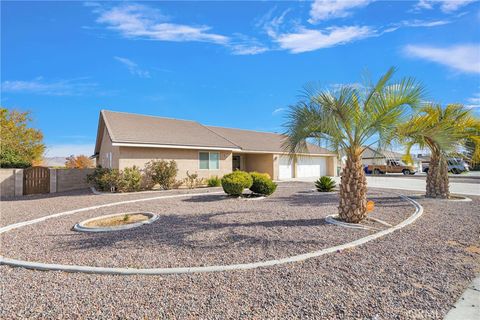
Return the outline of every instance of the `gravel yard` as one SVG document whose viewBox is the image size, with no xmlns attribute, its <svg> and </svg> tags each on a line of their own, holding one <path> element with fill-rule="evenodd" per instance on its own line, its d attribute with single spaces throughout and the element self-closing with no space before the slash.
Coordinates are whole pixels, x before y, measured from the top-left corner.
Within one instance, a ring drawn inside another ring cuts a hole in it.
<svg viewBox="0 0 480 320">
<path fill-rule="evenodd" d="M 0 266 L 2 295 L 0 318 L 30 317 L 35 318 L 198 318 L 338 318 L 342 317 L 388 319 L 442 318 L 480 268 L 479 255 L 466 248 L 480 245 L 478 237 L 480 230 L 479 197 L 471 197 L 473 202 L 454 202 L 419 199 L 426 212 L 414 224 L 356 248 L 297 263 L 244 271 L 160 276 L 117 276 L 37 271 Z M 107 207 L 49 220 L 33 225 L 13 230 L 1 235 L 1 256 L 41 262 L 118 267 L 163 267 L 242 263 L 285 257 L 348 242 L 372 233 L 372 231 L 348 229 L 323 223 L 325 215 L 336 213 L 338 195 L 311 192 L 311 183 L 281 183 L 275 195 L 264 200 L 250 201 L 226 198 L 221 194 L 154 200 Z M 1 226 L 58 212 L 95 205 L 162 195 L 219 191 L 219 189 L 206 189 L 201 191 L 175 191 L 117 196 L 107 195 L 97 196 L 86 193 L 60 195 L 55 197 L 32 197 L 27 200 L 1 201 Z M 126 211 L 147 211 L 159 214 L 161 218 L 152 224 L 125 231 L 96 234 L 81 233 L 69 230 L 75 223 L 95 216 Z M 415 211 L 412 205 L 399 198 L 394 190 L 371 189 L 368 196 L 376 205 L 372 216 L 393 224 L 403 221 Z"/>
</svg>

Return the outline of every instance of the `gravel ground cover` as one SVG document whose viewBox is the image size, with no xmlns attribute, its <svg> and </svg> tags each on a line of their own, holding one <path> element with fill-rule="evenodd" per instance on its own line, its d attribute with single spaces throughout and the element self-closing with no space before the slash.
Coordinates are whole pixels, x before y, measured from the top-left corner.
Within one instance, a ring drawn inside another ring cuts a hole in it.
<svg viewBox="0 0 480 320">
<path fill-rule="evenodd" d="M 51 194 L 43 195 L 30 195 L 21 197 L 0 200 L 0 211 L 5 214 L 0 215 L 0 227 L 8 225 L 16 222 L 25 221 L 59 212 L 97 205 L 121 201 L 177 194 L 217 192 L 223 190 L 220 188 L 203 188 L 199 189 L 189 189 L 171 190 L 153 191 L 134 194 L 116 194 L 94 195 L 89 189 Z"/>
<path fill-rule="evenodd" d="M 480 269 L 479 255 L 468 248 L 480 245 L 478 237 L 480 230 L 479 197 L 471 197 L 473 202 L 448 202 L 423 199 L 418 201 L 425 207 L 424 215 L 413 224 L 399 231 L 356 248 L 297 263 L 245 271 L 163 276 L 119 276 L 75 274 L 60 272 L 45 272 L 0 266 L 1 303 L 0 318 L 40 318 L 44 319 L 73 318 L 105 319 L 116 318 L 155 318 L 176 319 L 195 318 L 210 319 L 243 318 L 247 319 L 286 318 L 337 319 L 341 318 L 370 319 L 441 319 Z M 298 184 L 284 184 L 287 188 L 279 188 L 278 195 L 270 201 L 284 201 L 285 206 L 297 207 L 308 215 L 315 205 L 315 195 L 304 196 L 298 191 L 283 196 L 284 189 L 296 189 Z M 2 205 L 2 215 L 13 221 L 27 220 L 14 210 L 6 211 Z M 19 233 L 15 239 L 2 240 L 2 254 L 4 254 L 3 244 L 12 241 L 24 241 Z M 32 237 L 29 246 L 42 246 L 41 239 Z M 371 197 L 386 197 L 387 193 L 379 191 Z M 202 206 L 197 202 L 183 201 L 185 205 Z M 48 214 L 48 208 L 37 206 L 38 211 Z M 376 208 L 381 207 L 381 200 L 376 200 Z M 64 251 L 64 255 L 70 255 L 72 250 Z M 308 191 L 309 183 L 301 187 Z M 248 217 L 242 216 L 242 222 L 248 221 Z M 79 206 L 72 201 L 70 208 Z M 306 206 L 304 200 L 313 202 Z M 299 196 L 304 201 L 298 203 Z M 252 201 L 257 205 L 260 201 Z"/>
<path fill-rule="evenodd" d="M 207 194 L 202 196 L 145 201 L 97 209 L 47 221 L 10 231 L 2 235 L 2 254 L 6 257 L 39 262 L 114 267 L 152 268 L 157 267 L 181 267 L 245 263 L 282 258 L 342 244 L 370 234 L 375 231 L 343 228 L 325 223 L 324 218 L 329 214 L 335 213 L 338 202 L 338 193 L 322 193 L 305 191 L 305 184 L 300 184 L 295 187 L 282 187 L 271 197 L 257 201 L 245 201 L 241 199 L 227 197 L 223 194 Z M 156 213 L 161 217 L 151 224 L 128 230 L 102 233 L 81 233 L 71 230 L 72 226 L 83 220 L 114 213 L 143 211 Z M 377 203 L 373 216 L 394 224 L 404 220 L 414 212 L 414 207 L 397 195 L 376 190 L 371 192 L 369 197 Z M 378 228 L 386 228 L 378 223 Z"/>
</svg>

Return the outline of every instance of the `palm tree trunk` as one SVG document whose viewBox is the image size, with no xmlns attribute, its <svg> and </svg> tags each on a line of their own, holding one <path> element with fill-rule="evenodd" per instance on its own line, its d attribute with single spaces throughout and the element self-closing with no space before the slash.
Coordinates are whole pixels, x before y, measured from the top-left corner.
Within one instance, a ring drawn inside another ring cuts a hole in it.
<svg viewBox="0 0 480 320">
<path fill-rule="evenodd" d="M 361 153 L 355 152 L 356 153 L 347 156 L 346 164 L 341 177 L 340 192 L 339 215 L 340 219 L 350 223 L 357 223 L 364 219 L 367 215 L 366 208 L 367 201 L 366 196 L 367 186 L 366 179 L 361 160 Z"/>
<path fill-rule="evenodd" d="M 449 188 L 448 165 L 447 160 L 444 155 L 436 151 L 432 152 L 431 159 L 429 164 L 426 182 L 426 197 L 435 198 L 449 198 L 450 195 Z"/>
</svg>

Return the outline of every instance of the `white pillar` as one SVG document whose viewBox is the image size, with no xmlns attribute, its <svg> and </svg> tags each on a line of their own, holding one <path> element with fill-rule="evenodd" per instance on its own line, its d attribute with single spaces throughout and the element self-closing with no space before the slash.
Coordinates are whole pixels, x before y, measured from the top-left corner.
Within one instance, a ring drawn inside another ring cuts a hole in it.
<svg viewBox="0 0 480 320">
<path fill-rule="evenodd" d="M 49 169 L 50 177 L 50 193 L 56 193 L 57 191 L 57 169 Z"/>
<path fill-rule="evenodd" d="M 17 196 L 22 196 L 23 194 L 23 169 L 15 169 L 15 184 L 14 195 Z"/>
</svg>

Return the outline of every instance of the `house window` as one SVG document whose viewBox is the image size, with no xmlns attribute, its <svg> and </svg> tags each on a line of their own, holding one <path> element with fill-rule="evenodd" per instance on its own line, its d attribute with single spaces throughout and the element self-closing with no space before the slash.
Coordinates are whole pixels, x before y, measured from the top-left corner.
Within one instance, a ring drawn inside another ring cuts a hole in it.
<svg viewBox="0 0 480 320">
<path fill-rule="evenodd" d="M 220 156 L 218 152 L 199 152 L 199 169 L 212 170 L 218 170 L 219 166 Z"/>
</svg>

